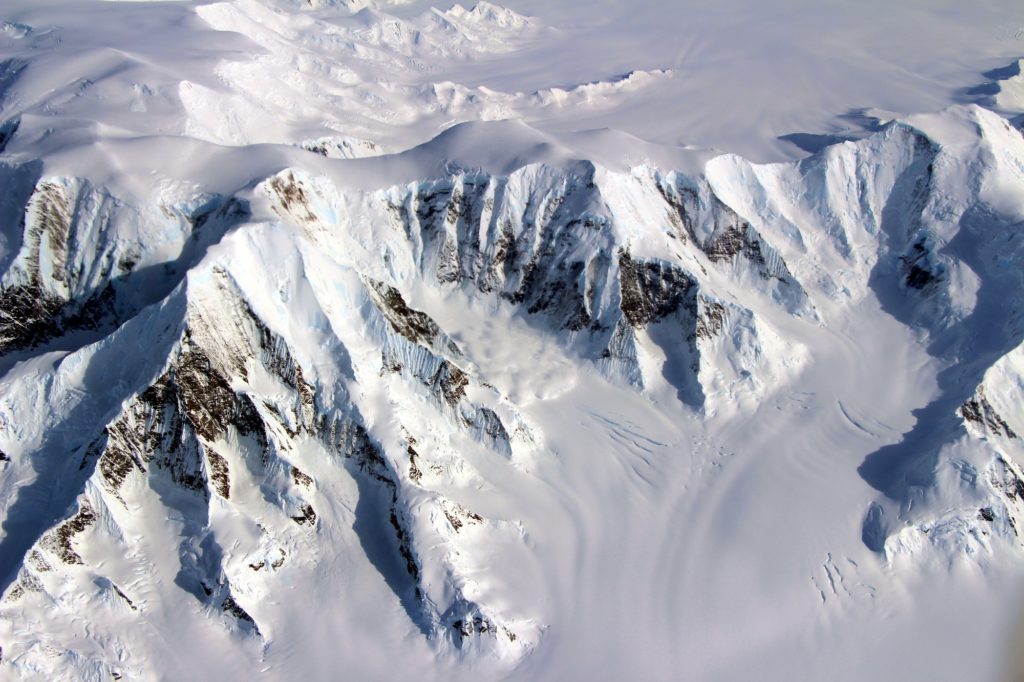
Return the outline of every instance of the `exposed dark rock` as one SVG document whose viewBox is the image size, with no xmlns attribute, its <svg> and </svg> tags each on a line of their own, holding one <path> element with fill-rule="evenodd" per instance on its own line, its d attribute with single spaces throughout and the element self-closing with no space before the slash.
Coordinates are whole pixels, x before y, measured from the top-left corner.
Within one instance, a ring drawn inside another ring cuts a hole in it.
<svg viewBox="0 0 1024 682">
<path fill-rule="evenodd" d="M 233 597 L 229 594 L 224 600 L 221 605 L 221 609 L 228 614 L 240 621 L 248 624 L 257 636 L 261 636 L 260 630 L 254 619 L 237 603 Z"/>
<path fill-rule="evenodd" d="M 589 210 L 599 200 L 599 192 L 592 180 L 593 166 L 586 166 L 583 177 L 528 195 L 517 219 L 522 228 L 517 232 L 514 220 L 505 214 L 504 179 L 485 180 L 469 174 L 408 195 L 402 202 L 390 201 L 385 207 L 396 226 L 401 227 L 405 236 L 418 244 L 416 251 L 425 275 L 430 266 L 441 285 L 472 281 L 482 293 L 495 293 L 526 310 L 531 315 L 543 314 L 555 320 L 560 328 L 581 331 L 599 324 L 594 318 L 587 290 L 586 261 L 569 255 L 610 223 L 608 219 Z"/>
<path fill-rule="evenodd" d="M 37 550 L 33 550 L 28 554 L 27 561 L 28 565 L 37 572 L 42 573 L 48 572 L 52 570 L 52 566 L 48 563 L 42 554 Z"/>
<path fill-rule="evenodd" d="M 475 634 L 488 635 L 495 635 L 497 631 L 497 627 L 490 621 L 480 616 L 457 620 L 452 623 L 453 629 L 463 638 L 469 637 Z"/>
<path fill-rule="evenodd" d="M 60 335 L 64 331 L 57 320 L 65 305 L 65 302 L 33 285 L 20 285 L 9 287 L 0 287 L 0 354 L 36 346 Z"/>
<path fill-rule="evenodd" d="M 36 187 L 22 215 L 23 242 L 19 253 L 20 263 L 5 276 L 6 283 L 0 287 L 0 354 L 34 347 L 74 331 L 113 328 L 136 313 L 140 305 L 130 284 L 130 274 L 138 266 L 139 253 L 130 249 L 115 260 L 107 257 L 100 263 L 101 279 L 94 289 L 83 291 L 77 266 L 69 262 L 69 255 L 76 249 L 74 241 L 89 229 L 103 229 L 101 223 L 111 218 L 101 211 L 95 224 L 80 224 L 79 207 L 94 202 L 107 206 L 117 206 L 117 201 L 110 196 L 82 187 L 70 190 L 54 182 L 40 182 Z M 216 222 L 219 228 L 241 221 L 248 214 L 248 207 L 240 200 L 218 198 L 189 218 L 193 226 L 193 237 L 197 237 L 207 223 Z M 44 248 L 50 265 L 44 279 L 40 269 Z M 116 285 L 131 293 L 127 299 L 120 297 Z"/>
<path fill-rule="evenodd" d="M 324 157 L 328 157 L 328 150 L 325 144 L 308 142 L 301 145 L 303 149 Z"/>
<path fill-rule="evenodd" d="M 35 283 L 39 284 L 41 248 L 44 240 L 53 260 L 53 277 L 55 281 L 67 284 L 66 268 L 71 224 L 72 207 L 70 199 L 60 185 L 49 183 L 41 183 L 30 201 L 30 206 L 34 208 L 38 217 L 37 221 L 30 226 L 25 238 L 26 243 L 31 249 L 26 265 L 31 277 L 36 278 Z"/>
<path fill-rule="evenodd" d="M 472 425 L 476 427 L 483 436 L 497 443 L 509 444 L 509 436 L 500 418 L 492 409 L 481 407 L 477 409 Z"/>
<path fill-rule="evenodd" d="M 114 591 L 133 611 L 139 610 L 132 600 L 115 584 L 111 582 L 111 587 Z"/>
<path fill-rule="evenodd" d="M 465 509 L 457 505 L 444 505 L 443 510 L 446 518 L 457 533 L 462 527 L 468 523 L 473 524 L 482 523 L 483 519 L 480 515 Z"/>
<path fill-rule="evenodd" d="M 300 509 L 300 513 L 295 516 L 291 516 L 290 518 L 299 525 L 304 525 L 315 526 L 317 515 L 312 506 L 308 504 L 304 504 Z"/>
<path fill-rule="evenodd" d="M 386 284 L 372 280 L 367 280 L 370 291 L 377 306 L 394 331 L 408 340 L 422 345 L 429 346 L 440 337 L 441 333 L 439 326 L 426 314 L 409 307 L 398 290 Z"/>
<path fill-rule="evenodd" d="M 313 479 L 293 465 L 291 469 L 291 475 L 294 483 L 308 488 L 313 485 Z"/>
<path fill-rule="evenodd" d="M 226 459 L 211 448 L 208 445 L 205 450 L 209 465 L 209 477 L 214 486 L 214 490 L 225 499 L 230 499 L 230 485 L 229 468 Z"/>
<path fill-rule="evenodd" d="M 986 428 L 996 435 L 1001 435 L 1011 438 L 1017 438 L 1017 434 L 1013 430 L 991 405 L 985 396 L 983 387 L 979 386 L 974 396 L 963 404 L 959 410 L 961 415 L 965 420 Z"/>
<path fill-rule="evenodd" d="M 187 337 L 187 341 L 173 369 L 173 379 L 178 388 L 183 410 L 196 433 L 207 443 L 215 441 L 226 433 L 229 426 L 234 426 L 240 435 L 254 437 L 262 452 L 261 457 L 266 458 L 269 445 L 264 423 L 251 399 L 246 395 L 235 394 L 227 380 L 212 364 L 206 353 Z"/>
<path fill-rule="evenodd" d="M 269 186 L 277 196 L 283 208 L 301 221 L 308 224 L 315 223 L 317 219 L 310 208 L 308 196 L 302 184 L 297 181 L 293 173 L 289 172 L 286 177 L 278 176 L 270 181 Z"/>
<path fill-rule="evenodd" d="M 407 571 L 414 583 L 418 597 L 421 593 L 420 582 L 420 569 L 411 550 L 411 538 L 409 533 L 399 519 L 396 508 L 397 500 L 396 495 L 398 494 L 393 490 L 393 498 L 391 511 L 389 517 L 390 523 L 395 531 L 398 542 L 398 549 L 405 562 Z"/>
<path fill-rule="evenodd" d="M 99 471 L 109 489 L 120 499 L 119 489 L 130 473 L 137 468 L 142 471 L 143 465 L 134 458 L 134 453 L 129 453 L 122 450 L 115 444 L 110 443 L 99 459 Z"/>
<path fill-rule="evenodd" d="M 374 478 L 391 486 L 395 485 L 391 472 L 379 449 L 373 442 L 363 426 L 347 420 L 339 420 L 332 423 L 329 429 L 324 435 L 326 446 L 340 453 L 344 458 L 353 460 L 359 469 L 369 474 Z"/>
<path fill-rule="evenodd" d="M 83 301 L 66 301 L 48 292 L 35 284 L 0 287 L 0 354 L 17 350 L 33 348 L 71 331 L 82 330 L 93 330 L 117 320 L 116 297 L 113 286 L 109 283 Z"/>
<path fill-rule="evenodd" d="M 222 436 L 233 420 L 236 408 L 236 396 L 225 378 L 212 365 L 211 361 L 202 350 L 190 342 L 181 352 L 173 370 L 173 379 L 179 390 L 180 398 L 190 423 L 200 437 L 207 441 L 213 441 Z"/>
<path fill-rule="evenodd" d="M 358 148 L 371 152 L 375 152 L 379 149 L 375 143 L 368 140 L 351 141 L 346 139 L 325 139 L 321 140 L 312 140 L 303 142 L 299 145 L 302 149 L 327 158 L 351 158 L 362 155 Z"/>
<path fill-rule="evenodd" d="M 978 519 L 986 521 L 991 523 L 994 519 L 994 515 L 993 511 L 990 507 L 980 508 L 978 514 Z"/>
<path fill-rule="evenodd" d="M 499 288 L 503 280 L 507 277 L 508 273 L 517 256 L 517 244 L 511 223 L 506 220 L 501 223 L 500 232 L 494 246 L 493 254 L 490 264 L 481 277 L 478 287 L 483 293 L 489 293 Z"/>
<path fill-rule="evenodd" d="M 425 231 L 440 231 L 442 227 L 438 219 L 441 215 L 448 216 L 448 204 L 451 194 L 450 190 L 442 189 L 422 194 L 415 197 L 415 213 L 419 224 Z"/>
<path fill-rule="evenodd" d="M 669 222 L 675 229 L 675 236 L 684 243 L 694 238 L 694 215 L 699 204 L 699 199 L 696 192 L 689 188 L 677 188 L 675 193 L 671 192 L 662 182 L 655 183 L 659 192 L 671 209 L 668 215 Z"/>
<path fill-rule="evenodd" d="M 408 473 L 410 480 L 418 484 L 422 478 L 422 472 L 417 464 L 418 452 L 414 449 L 412 445 L 409 445 L 407 449 L 410 459 Z"/>
<path fill-rule="evenodd" d="M 107 282 L 104 286 L 90 295 L 83 302 L 73 301 L 64 305 L 56 321 L 58 329 L 62 332 L 74 330 L 95 330 L 107 325 L 115 324 L 119 318 L 117 308 L 117 295 L 112 283 Z"/>
<path fill-rule="evenodd" d="M 73 546 L 74 537 L 84 531 L 96 521 L 95 513 L 89 504 L 83 499 L 76 514 L 62 523 L 44 538 L 43 545 L 46 549 L 56 554 L 65 564 L 74 565 L 82 565 L 84 562 Z"/>
<path fill-rule="evenodd" d="M 188 219 L 192 227 L 192 239 L 198 238 L 202 233 L 202 228 L 211 222 L 220 223 L 237 223 L 243 221 L 250 215 L 249 208 L 241 201 L 233 197 L 224 200 L 219 197 L 212 202 L 196 210 Z"/>
<path fill-rule="evenodd" d="M 283 566 L 286 561 L 287 553 L 285 549 L 278 547 L 277 549 L 279 557 L 271 561 L 265 560 L 258 564 L 250 564 L 250 568 L 254 570 L 258 570 L 268 565 L 275 570 Z"/>
<path fill-rule="evenodd" d="M 402 372 L 403 364 L 393 357 L 390 356 L 385 348 L 381 353 L 381 375 L 388 373 L 397 374 Z"/>
<path fill-rule="evenodd" d="M 626 249 L 620 249 L 619 254 L 619 280 L 621 296 L 620 307 L 630 325 L 638 328 L 660 320 L 677 311 L 685 305 L 691 303 L 688 299 L 696 282 L 689 274 L 675 266 L 661 260 L 647 261 L 634 261 Z"/>
<path fill-rule="evenodd" d="M 327 445 L 339 452 L 346 458 L 354 461 L 359 470 L 363 472 L 384 486 L 388 491 L 390 498 L 389 521 L 395 532 L 399 551 L 406 565 L 407 570 L 415 586 L 417 597 L 422 593 L 419 585 L 420 573 L 419 568 L 411 549 L 411 534 L 404 526 L 399 516 L 398 507 L 398 484 L 395 476 L 377 445 L 372 441 L 363 426 L 349 421 L 336 421 L 331 424 L 327 437 Z"/>
<path fill-rule="evenodd" d="M 1012 501 L 1024 503 L 1024 481 L 1015 472 L 1015 468 L 1004 459 L 1002 455 L 998 455 L 989 474 L 989 479 L 992 486 Z"/>
<path fill-rule="evenodd" d="M 713 238 L 703 249 L 711 262 L 718 262 L 731 259 L 738 254 L 751 248 L 751 243 L 745 239 L 745 226 L 734 225 L 728 228 Z"/>
<path fill-rule="evenodd" d="M 433 392 L 444 400 L 451 407 L 456 407 L 465 395 L 465 390 L 470 378 L 463 371 L 448 361 L 443 361 L 431 381 L 430 385 Z"/>
<path fill-rule="evenodd" d="M 526 292 L 532 293 L 527 311 L 531 314 L 546 312 L 560 320 L 562 328 L 577 331 L 584 329 L 592 322 L 591 315 L 581 290 L 581 283 L 585 265 L 582 261 L 574 261 L 570 263 L 560 262 L 555 266 L 557 278 L 540 278 L 537 274 L 541 271 L 537 268 L 531 268 L 521 289 L 520 301 L 527 298 Z"/>
<path fill-rule="evenodd" d="M 44 586 L 38 578 L 30 572 L 24 571 L 20 574 L 20 579 L 18 587 L 24 592 L 40 593 L 44 591 Z"/>
<path fill-rule="evenodd" d="M 207 494 L 207 481 L 201 448 L 194 435 L 195 431 L 183 415 L 183 406 L 178 387 L 171 379 L 169 374 L 165 374 L 139 396 L 139 402 L 147 405 L 150 410 L 144 423 L 149 425 L 142 442 L 141 459 L 145 462 L 151 462 L 157 468 L 168 472 L 172 481 L 179 487 Z"/>
<path fill-rule="evenodd" d="M 20 118 L 15 118 L 0 124 L 0 153 L 5 152 L 8 144 L 15 134 L 20 126 Z"/>
<path fill-rule="evenodd" d="M 934 282 L 942 280 L 940 275 L 932 269 L 929 264 L 930 251 L 924 237 L 914 243 L 909 254 L 901 257 L 900 259 L 904 266 L 905 282 L 907 286 L 921 291 Z"/>
<path fill-rule="evenodd" d="M 910 266 L 906 276 L 906 282 L 907 286 L 917 289 L 922 289 L 937 278 L 934 274 L 916 264 Z"/>
<path fill-rule="evenodd" d="M 710 339 L 716 337 L 721 331 L 726 321 L 727 315 L 726 309 L 721 303 L 710 301 L 704 301 L 703 310 L 697 319 L 696 330 L 696 338 L 701 339 Z"/>
</svg>

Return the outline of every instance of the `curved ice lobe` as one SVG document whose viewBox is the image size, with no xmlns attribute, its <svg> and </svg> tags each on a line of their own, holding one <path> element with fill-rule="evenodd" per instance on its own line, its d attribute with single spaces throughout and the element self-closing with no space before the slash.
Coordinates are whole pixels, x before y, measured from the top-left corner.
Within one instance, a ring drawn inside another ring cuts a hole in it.
<svg viewBox="0 0 1024 682">
<path fill-rule="evenodd" d="M 972 101 L 1004 114 L 1017 115 L 1024 113 L 1024 59 L 1017 59 L 1004 67 L 993 69 L 982 74 L 990 80 L 980 85 L 969 88 L 963 94 Z"/>
</svg>

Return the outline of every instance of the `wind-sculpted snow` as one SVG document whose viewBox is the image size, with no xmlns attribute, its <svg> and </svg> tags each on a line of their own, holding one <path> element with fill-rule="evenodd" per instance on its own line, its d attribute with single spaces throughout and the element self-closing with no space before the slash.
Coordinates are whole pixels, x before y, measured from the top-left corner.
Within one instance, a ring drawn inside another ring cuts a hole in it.
<svg viewBox="0 0 1024 682">
<path fill-rule="evenodd" d="M 956 149 L 928 137 L 928 126 L 895 125 L 865 141 L 833 148 L 799 165 L 758 167 L 730 157 L 711 164 L 706 180 L 644 167 L 625 174 L 585 162 L 526 165 L 506 176 L 460 170 L 446 177 L 366 192 L 295 168 L 272 176 L 255 191 L 282 219 L 279 225 L 249 224 L 242 200 L 217 198 L 162 211 L 174 231 L 167 243 L 110 239 L 107 230 L 144 235 L 146 211 L 76 180 L 43 178 L 25 187 L 23 237 L 4 279 L 7 292 L 33 287 L 33 300 L 57 301 L 31 334 L 12 324 L 8 352 L 24 353 L 82 328 L 62 310 L 98 288 L 112 289 L 110 309 L 135 319 L 145 298 L 117 298 L 116 282 L 142 265 L 164 271 L 171 298 L 146 312 L 165 349 L 135 367 L 151 380 L 109 392 L 103 418 L 69 417 L 81 435 L 71 447 L 11 429 L 30 404 L 56 417 L 66 399 L 25 376 L 6 391 L 4 449 L 14 470 L 58 447 L 75 454 L 36 472 L 64 482 L 43 504 L 50 523 L 26 525 L 9 549 L 24 556 L 5 592 L 7 614 L 22 613 L 48 599 L 71 618 L 81 608 L 71 594 L 121 606 L 121 619 L 139 618 L 181 591 L 191 595 L 189 622 L 225 647 L 234 633 L 268 644 L 285 635 L 277 624 L 288 617 L 265 599 L 317 568 L 309 548 L 349 534 L 438 655 L 513 663 L 544 642 L 540 603 L 496 598 L 510 575 L 473 557 L 485 547 L 522 547 L 523 523 L 493 519 L 455 501 L 492 452 L 491 468 L 533 468 L 549 437 L 522 412 L 520 390 L 485 360 L 488 354 L 461 321 L 445 329 L 456 310 L 482 306 L 523 321 L 525 334 L 555 339 L 602 382 L 673 403 L 712 425 L 755 416 L 814 374 L 812 355 L 822 324 L 857 324 L 864 301 L 875 299 L 900 321 L 924 331 L 940 368 L 938 392 L 906 437 L 867 456 L 859 471 L 882 495 L 865 507 L 863 541 L 893 564 L 929 551 L 943 562 L 962 555 L 980 561 L 1022 545 L 1017 436 L 1021 311 L 1004 306 L 982 353 L 974 324 L 993 329 L 986 287 L 1020 286 L 1013 253 L 994 246 L 1017 228 L 998 208 L 1020 173 L 1008 162 L 1024 143 L 992 115 L 966 108 L 936 120 L 978 124 L 977 145 Z M 94 624 L 94 651 L 73 669 L 151 675 L 144 658 L 114 664 L 110 651 L 144 646 L 120 626 Z M 57 367 L 89 366 L 134 340 L 134 319 L 116 332 L 67 356 Z M 9 642 L 24 671 L 57 671 L 34 639 Z M 143 541 L 137 525 L 158 518 L 178 519 Z M 73 651 L 71 641 L 52 633 L 47 650 Z M 8 515 L 32 499 L 22 486 Z M 855 426 L 863 422 L 842 404 L 843 415 Z M 212 224 L 215 237 L 189 237 Z M 319 590 L 338 579 L 323 573 Z M 513 489 L 498 493 L 514 507 Z M 124 559 L 109 565 L 111 547 Z"/>
<path fill-rule="evenodd" d="M 580 120 L 610 125 L 698 78 L 700 54 L 623 53 L 617 43 L 636 29 L 612 3 L 595 3 L 588 17 L 526 1 L 447 7 L 365 0 L 236 0 L 202 3 L 81 3 L 79 21 L 50 4 L 14 13 L 0 25 L 0 678 L 31 679 L 717 679 L 865 678 L 994 678 L 1012 590 L 1024 558 L 1024 252 L 1024 137 L 1012 119 L 1018 68 L 996 70 L 966 104 L 915 117 L 871 111 L 872 123 L 795 162 L 760 164 L 733 154 L 654 144 L 617 130 L 578 131 Z M 605 20 L 618 21 L 593 69 L 550 67 L 539 81 L 530 69 Z"/>
<path fill-rule="evenodd" d="M 899 442 L 870 455 L 859 469 L 867 481 L 886 494 L 888 513 L 906 523 L 922 518 L 915 530 L 898 530 L 877 504 L 866 515 L 864 535 L 867 544 L 880 550 L 888 533 L 898 534 L 901 548 L 915 551 L 931 542 L 944 552 L 978 549 L 969 538 L 980 537 L 985 521 L 965 498 L 979 496 L 1002 506 L 1001 496 L 979 483 L 982 492 L 975 492 L 975 479 L 951 474 L 953 484 L 942 481 L 947 467 L 983 472 L 1002 465 L 1002 450 L 983 442 L 970 447 L 971 456 L 957 454 L 967 437 L 960 419 L 972 430 L 1008 438 L 1006 446 L 1016 451 L 1015 434 L 986 400 L 981 377 L 998 367 L 1014 367 L 1008 356 L 1022 341 L 1021 279 L 1006 268 L 1016 256 L 1021 214 L 1006 198 L 1022 186 L 1020 166 L 1007 161 L 1024 153 L 1021 136 L 999 117 L 974 108 L 914 120 L 915 125 L 897 124 L 863 143 L 839 145 L 795 167 L 732 168 L 727 180 L 724 163 L 711 172 L 712 185 L 747 183 L 738 194 L 752 196 L 743 207 L 765 216 L 762 229 L 789 242 L 792 249 L 824 255 L 822 264 L 806 258 L 796 275 L 818 283 L 837 300 L 855 299 L 874 294 L 892 316 L 928 334 L 928 352 L 940 362 L 938 395 L 916 412 L 918 425 Z M 814 245 L 805 243 L 806 232 L 792 229 L 810 215 L 825 216 Z M 977 131 L 978 146 L 956 148 L 951 132 L 968 127 Z M 828 192 L 804 194 L 798 204 L 785 187 L 827 186 Z M 949 516 L 941 533 L 932 533 L 936 512 Z M 1016 542 L 1016 535 L 1003 526 L 991 533 Z M 864 159 L 865 153 L 886 159 L 885 163 Z M 950 516 L 949 504 L 963 505 Z M 832 272 L 851 278 L 837 281 Z"/>
<path fill-rule="evenodd" d="M 444 12 L 433 8 L 409 21 L 366 7 L 349 17 L 313 18 L 307 15 L 283 13 L 267 3 L 251 0 L 205 4 L 196 11 L 215 30 L 242 33 L 268 52 L 257 60 L 227 60 L 218 65 L 218 73 L 228 88 L 227 92 L 198 83 L 183 81 L 179 94 L 188 115 L 187 133 L 224 145 L 286 140 L 289 127 L 323 125 L 323 117 L 332 131 L 362 139 L 393 138 L 397 127 L 415 125 L 423 119 L 442 121 L 458 118 L 506 118 L 531 106 L 568 105 L 610 96 L 620 87 L 640 85 L 640 74 L 599 92 L 595 83 L 571 91 L 549 90 L 532 94 L 508 93 L 431 78 L 446 61 L 455 63 L 481 55 L 514 51 L 542 31 L 531 20 L 503 7 L 482 2 L 468 10 L 458 5 Z"/>
<path fill-rule="evenodd" d="M 993 115 L 967 108 L 830 149 L 798 165 L 765 167 L 726 157 L 710 165 L 706 179 L 641 167 L 625 174 L 587 162 L 529 163 L 505 176 L 461 169 L 443 177 L 368 192 L 294 167 L 259 184 L 249 202 L 267 202 L 281 222 L 250 223 L 243 198 L 171 203 L 156 223 L 146 209 L 72 179 L 44 178 L 24 183 L 23 236 L 4 277 L 6 292 L 33 287 L 35 300 L 56 302 L 31 335 L 12 323 L 8 352 L 30 356 L 83 328 L 63 310 L 98 288 L 112 290 L 110 309 L 130 320 L 90 326 L 99 339 L 57 361 L 57 373 L 92 366 L 138 340 L 137 320 L 162 339 L 132 365 L 137 380 L 77 396 L 70 412 L 60 384 L 15 373 L 3 401 L 7 468 L 62 482 L 49 496 L 15 483 L 6 514 L 16 521 L 28 504 L 41 510 L 3 539 L 12 574 L 2 608 L 13 619 L 47 601 L 73 621 L 81 608 L 121 609 L 113 622 L 90 620 L 90 654 L 75 648 L 76 630 L 49 631 L 47 640 L 5 637 L 23 673 L 56 674 L 62 665 L 43 651 L 75 651 L 74 670 L 127 675 L 155 674 L 146 657 L 123 659 L 112 652 L 147 646 L 119 624 L 163 612 L 179 592 L 190 596 L 181 614 L 208 647 L 228 647 L 239 660 L 289 634 L 281 627 L 319 591 L 341 589 L 340 575 L 317 568 L 328 546 L 358 547 L 439 660 L 479 660 L 505 670 L 542 645 L 554 616 L 532 597 L 508 601 L 514 575 L 482 558 L 492 552 L 522 557 L 531 522 L 489 515 L 457 501 L 487 479 L 503 509 L 518 509 L 517 488 L 490 476 L 539 466 L 552 438 L 509 373 L 489 361 L 499 340 L 468 327 L 464 310 L 490 310 L 538 341 L 554 340 L 606 390 L 636 392 L 717 429 L 739 417 L 757 425 L 765 405 L 783 405 L 820 371 L 809 348 L 828 349 L 821 325 L 856 328 L 873 299 L 901 323 L 925 332 L 939 379 L 931 403 L 918 410 L 918 427 L 866 457 L 859 473 L 882 494 L 864 505 L 863 542 L 893 566 L 913 557 L 987 562 L 1020 548 L 1022 474 L 1016 464 L 1022 311 L 1004 304 L 989 310 L 988 288 L 1021 286 L 1007 244 L 1019 224 L 1004 204 L 1021 172 L 1009 160 L 1024 157 L 1024 141 Z M 29 409 L 61 418 L 80 435 L 71 443 L 18 427 Z M 142 266 L 166 275 L 133 299 L 115 288 Z M 929 128 L 937 123 L 978 126 L 975 144 L 955 147 Z M 275 594 L 315 575 L 315 592 L 294 592 L 295 604 L 285 608 Z M 839 409 L 846 421 L 869 434 L 865 419 L 844 401 Z M 143 239 L 147 225 L 171 226 L 165 242 Z"/>
<path fill-rule="evenodd" d="M 223 638 L 233 629 L 262 639 L 274 633 L 259 610 L 260 597 L 275 590 L 273 577 L 297 564 L 293 580 L 310 568 L 302 549 L 327 528 L 352 522 L 315 494 L 316 489 L 354 479 L 361 498 L 354 515 L 357 535 L 378 527 L 390 528 L 390 537 L 362 536 L 360 542 L 377 544 L 384 574 L 401 564 L 405 570 L 387 575 L 393 588 L 425 635 L 458 648 L 521 652 L 535 637 L 472 598 L 474 581 L 461 576 L 452 556 L 430 550 L 437 567 L 423 563 L 418 547 L 436 547 L 437 540 L 416 542 L 419 532 L 441 539 L 456 532 L 465 523 L 489 525 L 484 518 L 426 490 L 412 509 L 406 488 L 423 486 L 423 475 L 403 474 L 364 424 L 360 409 L 344 386 L 362 375 L 398 372 L 414 392 L 421 383 L 439 415 L 446 414 L 473 439 L 511 456 L 509 437 L 497 413 L 464 400 L 469 378 L 446 360 L 433 356 L 429 344 L 399 351 L 406 360 L 424 357 L 409 375 L 370 355 L 371 368 L 334 364 L 346 356 L 343 344 L 330 353 L 335 363 L 313 367 L 297 358 L 290 342 L 266 326 L 224 264 L 214 259 L 191 272 L 184 292 L 189 301 L 184 320 L 164 320 L 184 330 L 165 362 L 166 369 L 150 386 L 125 402 L 109 425 L 95 429 L 94 439 L 76 452 L 71 464 L 86 477 L 71 517 L 43 535 L 28 553 L 52 578 L 26 563 L 6 592 L 5 603 L 18 610 L 40 598 L 63 604 L 61 594 L 92 593 L 70 585 L 107 584 L 136 612 L 146 613 L 148 602 L 134 602 L 122 586 L 128 582 L 160 599 L 173 599 L 177 589 L 192 594 L 202 615 L 224 624 Z M 430 341 L 423 338 L 397 339 L 377 322 L 387 301 L 387 322 L 417 314 L 379 297 L 372 284 L 358 294 L 368 308 L 362 333 L 388 346 Z M 170 546 L 179 560 L 157 566 L 150 564 L 166 549 L 131 536 L 143 518 L 180 518 L 169 530 L 179 538 Z M 242 522 L 267 559 L 234 565 L 229 559 L 239 548 L 225 546 L 221 535 Z M 98 556 L 78 547 L 117 547 L 129 560 L 110 573 Z M 413 530 L 417 515 L 443 508 L 450 523 L 441 529 Z M 417 467 L 433 467 L 433 457 L 415 458 L 410 434 L 396 452 L 412 473 Z M 94 662 L 106 674 L 153 676 L 159 671 Z M 42 672 L 51 668 L 29 648 L 21 670 Z M 424 582 L 427 573 L 447 576 L 435 587 Z M 412 408 L 396 397 L 395 417 Z M 133 342 L 117 333 L 109 340 L 116 345 Z M 61 607 L 71 614 L 77 609 L 72 600 Z M 419 448 L 432 445 L 428 435 L 423 434 Z M 116 646 L 132 646 L 124 634 Z"/>
</svg>

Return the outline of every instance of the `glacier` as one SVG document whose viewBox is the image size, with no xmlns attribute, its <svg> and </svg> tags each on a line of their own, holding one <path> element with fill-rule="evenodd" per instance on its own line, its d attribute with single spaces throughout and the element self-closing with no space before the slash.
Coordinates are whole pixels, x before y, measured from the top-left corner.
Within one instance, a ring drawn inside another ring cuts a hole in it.
<svg viewBox="0 0 1024 682">
<path fill-rule="evenodd" d="M 847 90 L 795 111 L 788 84 L 766 102 L 763 123 L 740 132 L 728 99 L 764 74 L 698 68 L 713 52 L 693 36 L 759 10 L 735 0 L 731 19 L 688 4 L 641 3 L 632 15 L 611 2 L 456 6 L 362 1 L 61 2 L 17 2 L 0 13 L 0 675 L 12 679 L 531 679 L 946 679 L 1001 679 L 1016 643 L 1024 561 L 1024 146 L 1019 56 L 997 38 L 984 50 L 973 41 L 1013 13 L 992 2 L 964 16 L 924 17 L 923 2 L 896 8 L 882 44 L 918 19 L 931 37 L 963 32 L 964 65 L 922 60 L 871 92 L 875 108 L 851 110 L 870 80 L 894 69 L 846 54 Z M 833 19 L 795 2 L 793 32 Z M 727 91 L 695 100 L 693 87 L 736 73 Z M 778 55 L 773 67 L 786 71 L 819 37 Z M 738 53 L 749 61 L 769 38 L 758 34 Z M 887 53 L 896 64 L 923 38 Z M 839 68 L 828 58 L 813 67 L 822 78 Z M 937 78 L 964 83 L 937 93 Z"/>
</svg>

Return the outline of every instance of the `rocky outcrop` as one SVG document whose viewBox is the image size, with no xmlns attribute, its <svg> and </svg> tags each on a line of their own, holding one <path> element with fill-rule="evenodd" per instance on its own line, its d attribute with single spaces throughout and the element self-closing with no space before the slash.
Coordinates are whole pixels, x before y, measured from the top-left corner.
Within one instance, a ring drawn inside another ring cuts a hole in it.
<svg viewBox="0 0 1024 682">
<path fill-rule="evenodd" d="M 620 249 L 618 256 L 619 271 L 620 309 L 632 327 L 641 328 L 675 313 L 684 311 L 696 318 L 696 280 L 678 267 L 664 261 L 648 260 L 635 262 L 626 249 Z"/>
<path fill-rule="evenodd" d="M 410 342 L 457 356 L 462 355 L 458 348 L 440 329 L 436 322 L 427 315 L 409 307 L 399 291 L 395 288 L 385 283 L 367 279 L 367 287 L 372 299 L 393 330 Z"/>
<path fill-rule="evenodd" d="M 753 281 L 786 311 L 814 319 L 813 305 L 780 256 L 755 229 L 719 200 L 706 184 L 646 170 L 626 179 L 608 177 L 591 163 L 575 163 L 566 167 L 528 166 L 505 178 L 478 173 L 460 173 L 448 178 L 366 194 L 339 194 L 328 182 L 288 170 L 263 186 L 280 216 L 297 222 L 322 248 L 334 252 L 339 228 L 363 248 L 370 243 L 360 230 L 379 221 L 390 227 L 380 247 L 389 271 L 441 286 L 473 291 L 505 301 L 523 312 L 529 323 L 554 333 L 568 332 L 568 345 L 579 355 L 641 387 L 658 385 L 664 378 L 643 368 L 644 347 L 659 347 L 688 378 L 685 401 L 703 409 L 706 392 L 700 388 L 701 356 L 697 346 L 727 332 L 728 322 L 744 315 L 728 316 L 710 280 L 709 267 L 733 273 L 746 289 Z M 439 332 L 423 318 L 411 312 L 398 291 L 379 278 L 366 278 L 375 302 L 397 333 L 442 355 L 455 353 L 434 340 Z M 660 213 L 668 223 L 661 257 L 648 256 L 653 246 L 630 246 L 625 224 Z M 625 191 L 641 195 L 653 204 L 644 213 L 620 196 Z M 399 372 L 407 361 L 385 350 L 384 367 Z M 654 327 L 674 318 L 675 333 Z M 759 377 L 763 387 L 778 373 Z M 747 343 L 748 335 L 733 336 L 737 343 Z M 760 371 L 752 364 L 744 372 Z M 689 246 L 680 254 L 679 242 Z"/>
<path fill-rule="evenodd" d="M 204 197 L 183 209 L 166 207 L 152 215 L 127 206 L 119 199 L 83 180 L 57 177 L 39 181 L 21 213 L 22 243 L 13 261 L 0 280 L 0 354 L 32 348 L 74 331 L 110 330 L 137 314 L 143 307 L 161 299 L 176 286 L 188 265 L 196 260 L 230 228 L 249 217 L 247 206 L 234 198 Z M 144 226 L 166 222 L 169 217 L 174 220 L 179 244 L 177 252 L 149 253 L 139 243 L 146 239 Z M 162 268 L 167 279 L 151 282 L 154 267 Z"/>
<path fill-rule="evenodd" d="M 976 427 L 987 430 L 997 436 L 1004 436 L 1010 438 L 1018 438 L 1017 434 L 1013 430 L 989 402 L 985 395 L 984 385 L 980 385 L 974 395 L 959 408 L 959 412 L 963 419 Z"/>
</svg>

